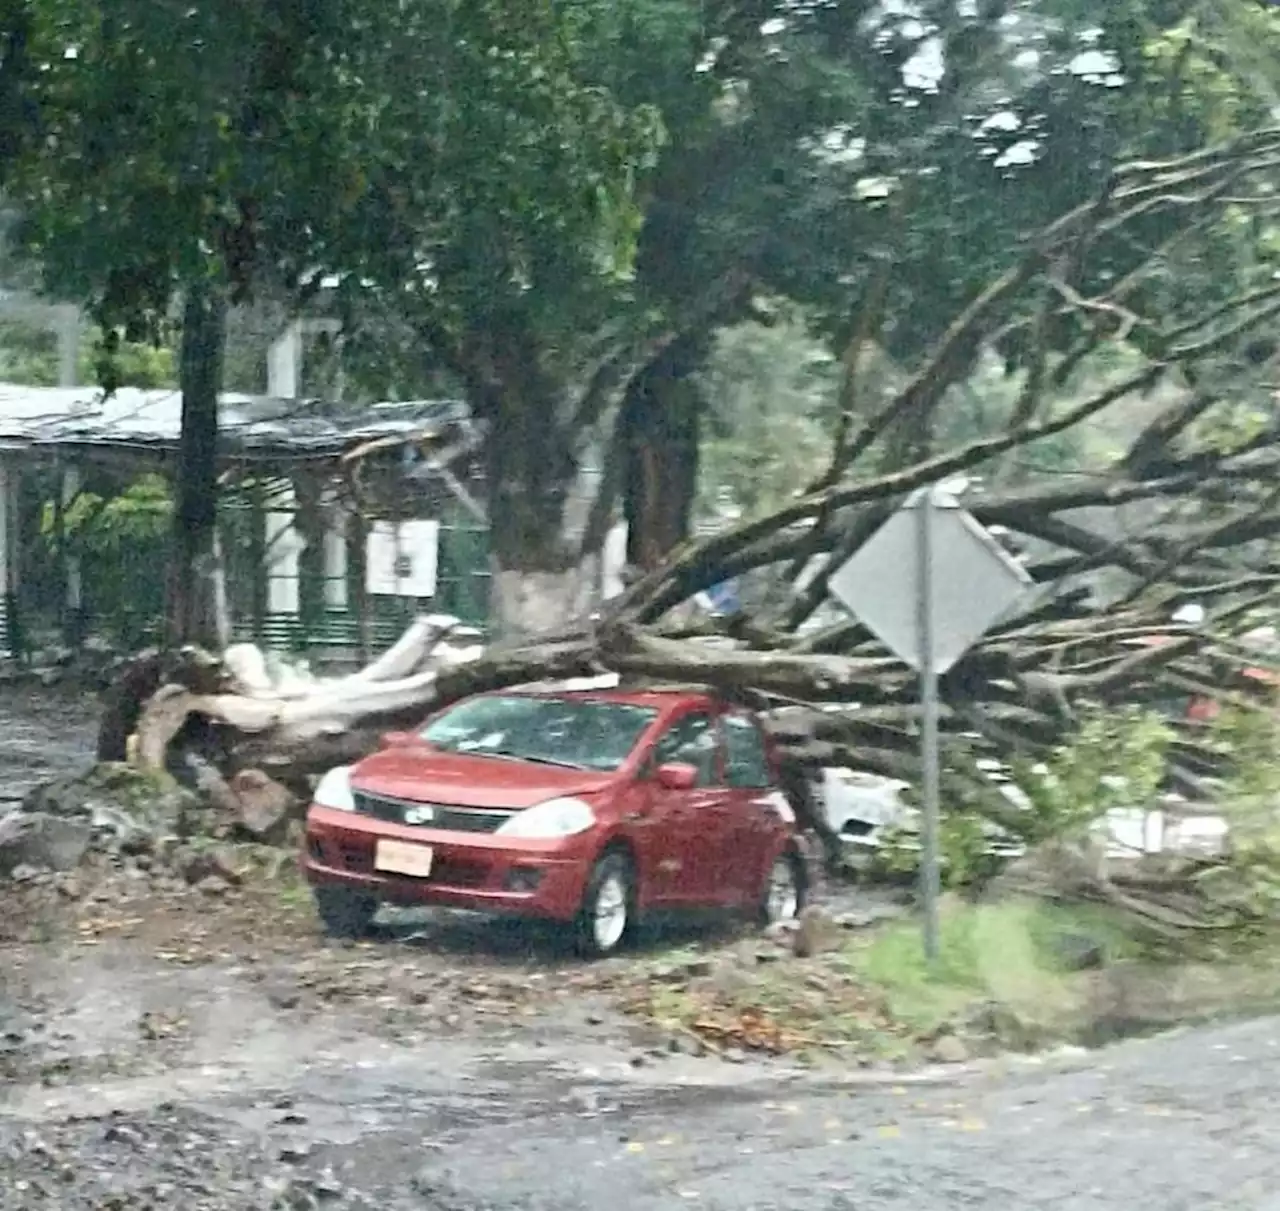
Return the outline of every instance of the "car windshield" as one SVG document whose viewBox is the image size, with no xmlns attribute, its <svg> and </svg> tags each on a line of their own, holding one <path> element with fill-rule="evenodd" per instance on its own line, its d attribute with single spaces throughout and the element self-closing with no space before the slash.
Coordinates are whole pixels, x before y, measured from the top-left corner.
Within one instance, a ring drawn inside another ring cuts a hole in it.
<svg viewBox="0 0 1280 1211">
<path fill-rule="evenodd" d="M 422 736 L 431 746 L 445 751 L 513 759 L 602 772 L 616 770 L 629 755 L 647 726 L 657 717 L 656 709 L 602 700 L 521 695 L 495 695 L 472 699 L 445 712 L 422 730 Z"/>
</svg>

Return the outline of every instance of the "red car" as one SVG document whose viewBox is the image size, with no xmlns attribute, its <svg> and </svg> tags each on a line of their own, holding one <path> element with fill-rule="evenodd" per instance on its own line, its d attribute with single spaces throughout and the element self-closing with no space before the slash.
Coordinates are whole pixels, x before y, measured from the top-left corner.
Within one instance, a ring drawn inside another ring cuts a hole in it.
<svg viewBox="0 0 1280 1211">
<path fill-rule="evenodd" d="M 766 923 L 797 915 L 804 903 L 808 881 L 791 809 L 779 790 L 767 741 L 754 715 L 696 691 L 614 691 L 508 692 L 477 695 L 441 712 L 418 732 L 389 735 L 380 751 L 352 766 L 332 770 L 321 779 L 308 814 L 302 861 L 324 928 L 336 936 L 356 936 L 366 931 L 380 903 L 447 906 L 572 923 L 580 950 L 593 956 L 614 952 L 648 910 L 703 908 L 748 909 Z"/>
</svg>

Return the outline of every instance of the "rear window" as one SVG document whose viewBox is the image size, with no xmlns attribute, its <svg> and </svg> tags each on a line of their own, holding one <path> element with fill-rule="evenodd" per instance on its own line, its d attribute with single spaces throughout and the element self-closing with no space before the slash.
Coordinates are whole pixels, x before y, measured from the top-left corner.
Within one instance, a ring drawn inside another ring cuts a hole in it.
<svg viewBox="0 0 1280 1211">
<path fill-rule="evenodd" d="M 525 695 L 494 695 L 468 700 L 441 714 L 420 733 L 427 744 L 444 751 L 519 760 L 603 772 L 616 770 L 627 758 L 644 732 L 657 716 L 656 709 L 601 700 Z"/>
</svg>

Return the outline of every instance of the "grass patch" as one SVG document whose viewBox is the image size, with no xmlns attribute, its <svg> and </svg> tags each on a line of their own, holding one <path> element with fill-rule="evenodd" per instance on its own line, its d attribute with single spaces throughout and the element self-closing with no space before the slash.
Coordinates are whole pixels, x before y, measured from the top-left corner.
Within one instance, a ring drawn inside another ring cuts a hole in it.
<svg viewBox="0 0 1280 1211">
<path fill-rule="evenodd" d="M 1084 959 L 1103 965 L 1138 956 L 1138 949 L 1114 916 L 1094 907 L 1067 907 L 1039 901 L 1015 901 L 978 905 L 945 901 L 940 916 L 940 957 L 932 970 L 925 959 L 921 929 L 917 922 L 897 923 L 850 947 L 843 957 L 851 972 L 868 986 L 882 992 L 889 1016 L 916 1034 L 932 1034 L 978 1005 L 1000 1006 L 1034 1034 L 1059 1032 L 1081 1011 L 1079 981 L 1073 978 Z"/>
<path fill-rule="evenodd" d="M 1135 954 L 1134 945 L 1106 911 L 1019 900 L 979 906 L 948 898 L 940 916 L 940 960 L 932 969 L 925 959 L 919 922 L 896 922 L 871 932 L 841 935 L 834 947 L 806 960 L 749 943 L 714 957 L 670 953 L 660 974 L 652 971 L 641 993 L 632 1000 L 633 1011 L 666 1028 L 700 1036 L 711 1044 L 762 1051 L 842 1057 L 905 1058 L 943 1033 L 957 1033 L 1001 1046 L 1034 1047 L 1055 1038 L 1070 1037 L 1089 1007 L 1091 992 L 1080 979 L 1081 954 L 1103 967 Z"/>
</svg>

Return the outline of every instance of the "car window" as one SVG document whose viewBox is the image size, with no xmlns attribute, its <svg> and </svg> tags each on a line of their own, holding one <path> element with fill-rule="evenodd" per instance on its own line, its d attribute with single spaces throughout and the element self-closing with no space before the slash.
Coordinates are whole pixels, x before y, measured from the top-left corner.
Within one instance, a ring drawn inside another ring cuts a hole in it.
<svg viewBox="0 0 1280 1211">
<path fill-rule="evenodd" d="M 722 720 L 725 734 L 726 752 L 726 780 L 729 786 L 741 788 L 766 788 L 773 785 L 763 740 L 758 725 L 751 717 L 740 714 L 726 714 Z"/>
<path fill-rule="evenodd" d="M 464 701 L 436 718 L 420 733 L 429 745 L 444 751 L 600 771 L 614 771 L 626 760 L 657 713 L 650 707 L 586 698 L 512 694 L 483 696 Z"/>
<path fill-rule="evenodd" d="M 709 713 L 695 712 L 681 717 L 659 738 L 654 747 L 652 765 L 654 769 L 664 764 L 682 763 L 695 766 L 699 772 L 698 787 L 713 786 L 718 780 L 716 765 L 717 738 L 713 720 Z"/>
</svg>

